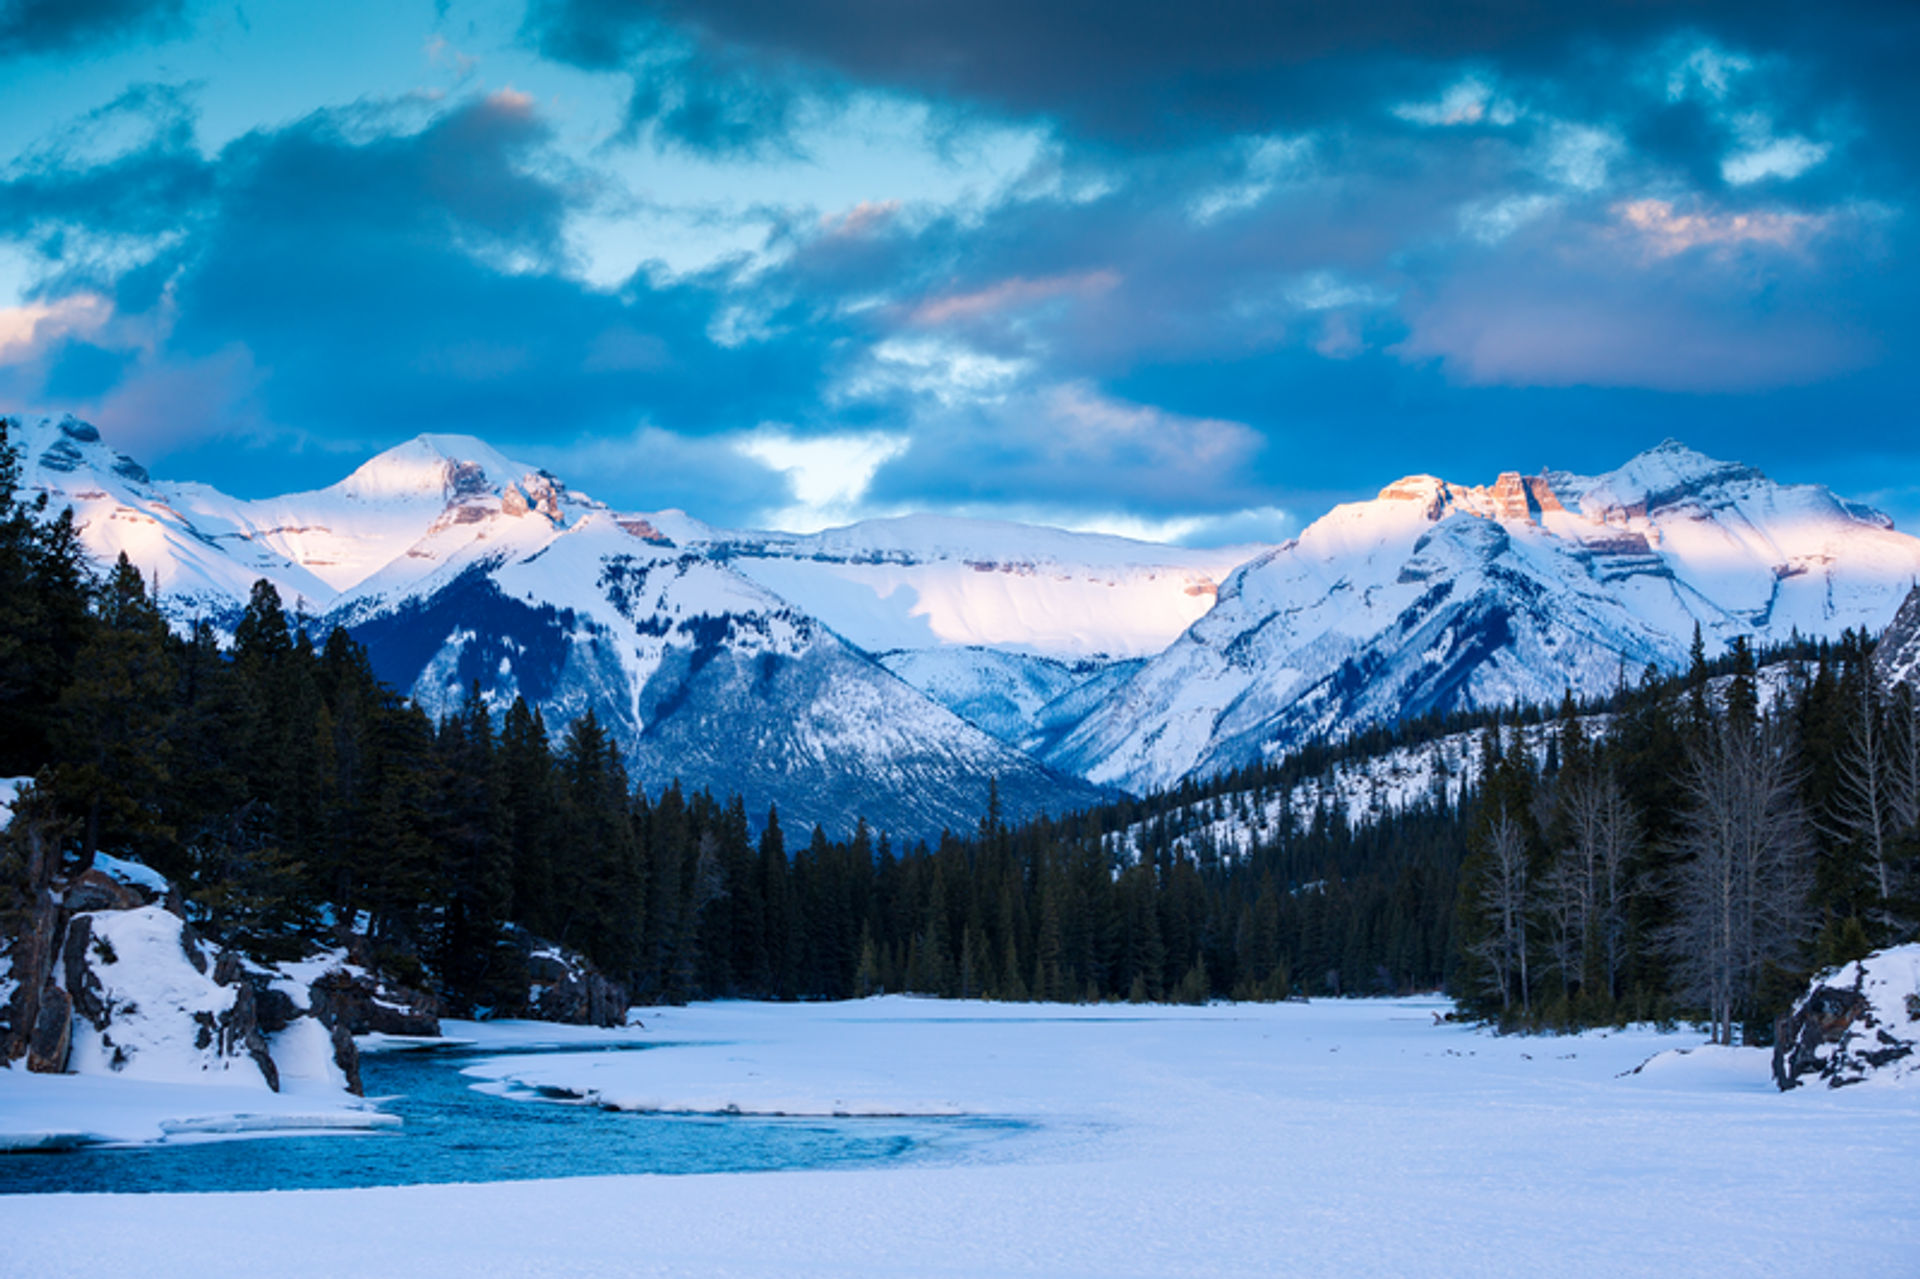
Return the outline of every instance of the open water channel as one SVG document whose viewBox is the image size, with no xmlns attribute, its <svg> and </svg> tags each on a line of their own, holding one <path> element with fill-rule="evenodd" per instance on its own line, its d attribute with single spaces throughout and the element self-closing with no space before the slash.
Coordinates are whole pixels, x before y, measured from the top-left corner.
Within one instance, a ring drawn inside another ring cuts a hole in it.
<svg viewBox="0 0 1920 1279">
<path fill-rule="evenodd" d="M 499 1052 L 449 1048 L 368 1054 L 361 1059 L 364 1091 L 403 1122 L 398 1128 L 364 1133 L 262 1136 L 242 1139 L 0 1155 L 0 1194 L 75 1192 L 191 1192 L 308 1189 L 519 1180 L 611 1174 L 679 1174 L 787 1170 L 870 1165 L 928 1158 L 1024 1127 L 1016 1121 L 965 1117 L 799 1118 L 622 1113 L 577 1100 L 516 1097 L 476 1089 L 461 1067 Z M 657 1051 L 669 1044 L 598 1051 Z"/>
</svg>

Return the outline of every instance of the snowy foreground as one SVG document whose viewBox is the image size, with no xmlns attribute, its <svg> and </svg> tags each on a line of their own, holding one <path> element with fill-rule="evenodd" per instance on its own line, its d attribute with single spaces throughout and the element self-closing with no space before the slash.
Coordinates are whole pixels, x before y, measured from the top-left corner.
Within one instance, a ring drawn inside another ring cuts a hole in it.
<svg viewBox="0 0 1920 1279">
<path fill-rule="evenodd" d="M 1763 1051 L 1705 1049 L 1635 1065 L 1700 1038 L 1638 1031 L 1567 1038 L 1501 1038 L 1433 1020 L 1440 1001 L 1357 1001 L 1186 1009 L 1005 1006 L 891 998 L 832 1005 L 721 1004 L 644 1012 L 644 1032 L 448 1024 L 448 1033 L 503 1052 L 469 1068 L 482 1088 L 546 1084 L 630 1108 L 825 1114 L 971 1113 L 1025 1119 L 1033 1127 L 884 1169 L 574 1180 L 262 1194 L 0 1197 L 8 1273 L 202 1275 L 241 1259 L 272 1274 L 1161 1276 L 1270 1275 L 1790 1275 L 1911 1276 L 1920 1271 L 1920 1090 L 1896 1084 L 1775 1092 Z M 532 1042 L 594 1044 L 636 1037 L 664 1045 L 655 1052 L 507 1055 Z"/>
</svg>

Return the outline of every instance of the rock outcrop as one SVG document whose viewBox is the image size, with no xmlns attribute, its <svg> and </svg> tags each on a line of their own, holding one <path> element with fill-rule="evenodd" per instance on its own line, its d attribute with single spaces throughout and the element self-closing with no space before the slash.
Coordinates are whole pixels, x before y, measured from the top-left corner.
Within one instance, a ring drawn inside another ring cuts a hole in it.
<svg viewBox="0 0 1920 1279">
<path fill-rule="evenodd" d="M 1901 683 L 1920 684 L 1920 585 L 1916 585 L 1909 594 L 1875 646 L 1873 661 L 1875 672 L 1884 688 L 1891 689 Z"/>
<path fill-rule="evenodd" d="M 630 1001 L 628 988 L 606 977 L 583 955 L 537 937 L 518 927 L 509 931 L 507 942 L 515 950 L 526 981 L 524 1003 L 507 1003 L 493 1009 L 494 1016 L 519 1017 L 559 1023 L 609 1028 L 624 1025 Z"/>
<path fill-rule="evenodd" d="M 1809 1082 L 1822 1082 L 1833 1088 L 1875 1079 L 1896 1080 L 1920 1076 L 1920 943 L 1886 949 L 1815 978 L 1808 992 L 1776 1024 L 1773 1075 L 1783 1092 Z"/>
<path fill-rule="evenodd" d="M 384 981 L 361 968 L 341 966 L 327 971 L 311 983 L 311 1010 L 330 1029 L 344 1026 L 349 1035 L 373 1033 L 423 1037 L 439 1037 L 442 1008 L 438 1000 L 428 993 Z"/>
<path fill-rule="evenodd" d="M 317 1040 L 295 1026 L 314 1011 L 305 985 L 206 940 L 187 922 L 178 894 L 162 877 L 136 863 L 102 855 L 95 866 L 61 868 L 53 843 L 32 825 L 6 833 L 24 855 L 15 933 L 0 942 L 0 1065 L 20 1060 L 32 1072 L 110 1073 L 169 1080 L 210 1077 L 278 1090 L 283 1070 L 274 1057 L 275 1042 L 300 1059 L 295 1073 L 305 1081 L 328 1078 L 328 1065 L 313 1058 L 331 1053 L 332 1081 L 358 1091 L 358 1059 L 349 1026 L 328 1024 Z"/>
</svg>

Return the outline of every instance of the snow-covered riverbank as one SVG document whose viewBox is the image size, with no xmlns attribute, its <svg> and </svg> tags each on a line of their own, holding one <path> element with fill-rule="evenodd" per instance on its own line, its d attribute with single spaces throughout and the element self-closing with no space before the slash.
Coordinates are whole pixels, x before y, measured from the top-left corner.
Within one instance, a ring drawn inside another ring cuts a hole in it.
<svg viewBox="0 0 1920 1279">
<path fill-rule="evenodd" d="M 1437 1000 L 1173 1009 L 1033 1007 L 889 999 L 830 1005 L 713 1004 L 644 1013 L 647 1040 L 673 1046 L 640 1053 L 512 1055 L 527 1031 L 448 1025 L 448 1033 L 503 1051 L 470 1067 L 480 1083 L 552 1086 L 647 1110 L 996 1114 L 1034 1121 L 1033 1131 L 957 1150 L 951 1162 L 880 1169 L 570 1180 L 257 1195 L 27 1196 L 0 1199 L 10 1267 L 29 1274 L 202 1274 L 215 1237 L 222 1255 L 271 1258 L 274 1274 L 643 1275 L 1817 1275 L 1831 1270 L 1837 1240 L 1856 1279 L 1912 1275 L 1920 1213 L 1920 1090 L 1892 1086 L 1776 1093 L 1762 1052 L 1703 1051 L 1628 1073 L 1653 1053 L 1697 1044 L 1700 1037 L 1639 1031 L 1572 1038 L 1501 1038 L 1433 1021 Z"/>
</svg>

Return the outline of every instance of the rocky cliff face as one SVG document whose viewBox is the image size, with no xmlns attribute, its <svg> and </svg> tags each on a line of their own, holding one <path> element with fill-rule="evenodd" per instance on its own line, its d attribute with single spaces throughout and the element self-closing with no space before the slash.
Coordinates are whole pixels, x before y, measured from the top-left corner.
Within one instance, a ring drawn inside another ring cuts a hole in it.
<svg viewBox="0 0 1920 1279">
<path fill-rule="evenodd" d="M 1916 585 L 1908 595 L 1890 624 L 1880 637 L 1874 653 L 1874 667 L 1883 687 L 1890 689 L 1901 683 L 1912 685 L 1920 692 L 1920 585 Z"/>
</svg>

